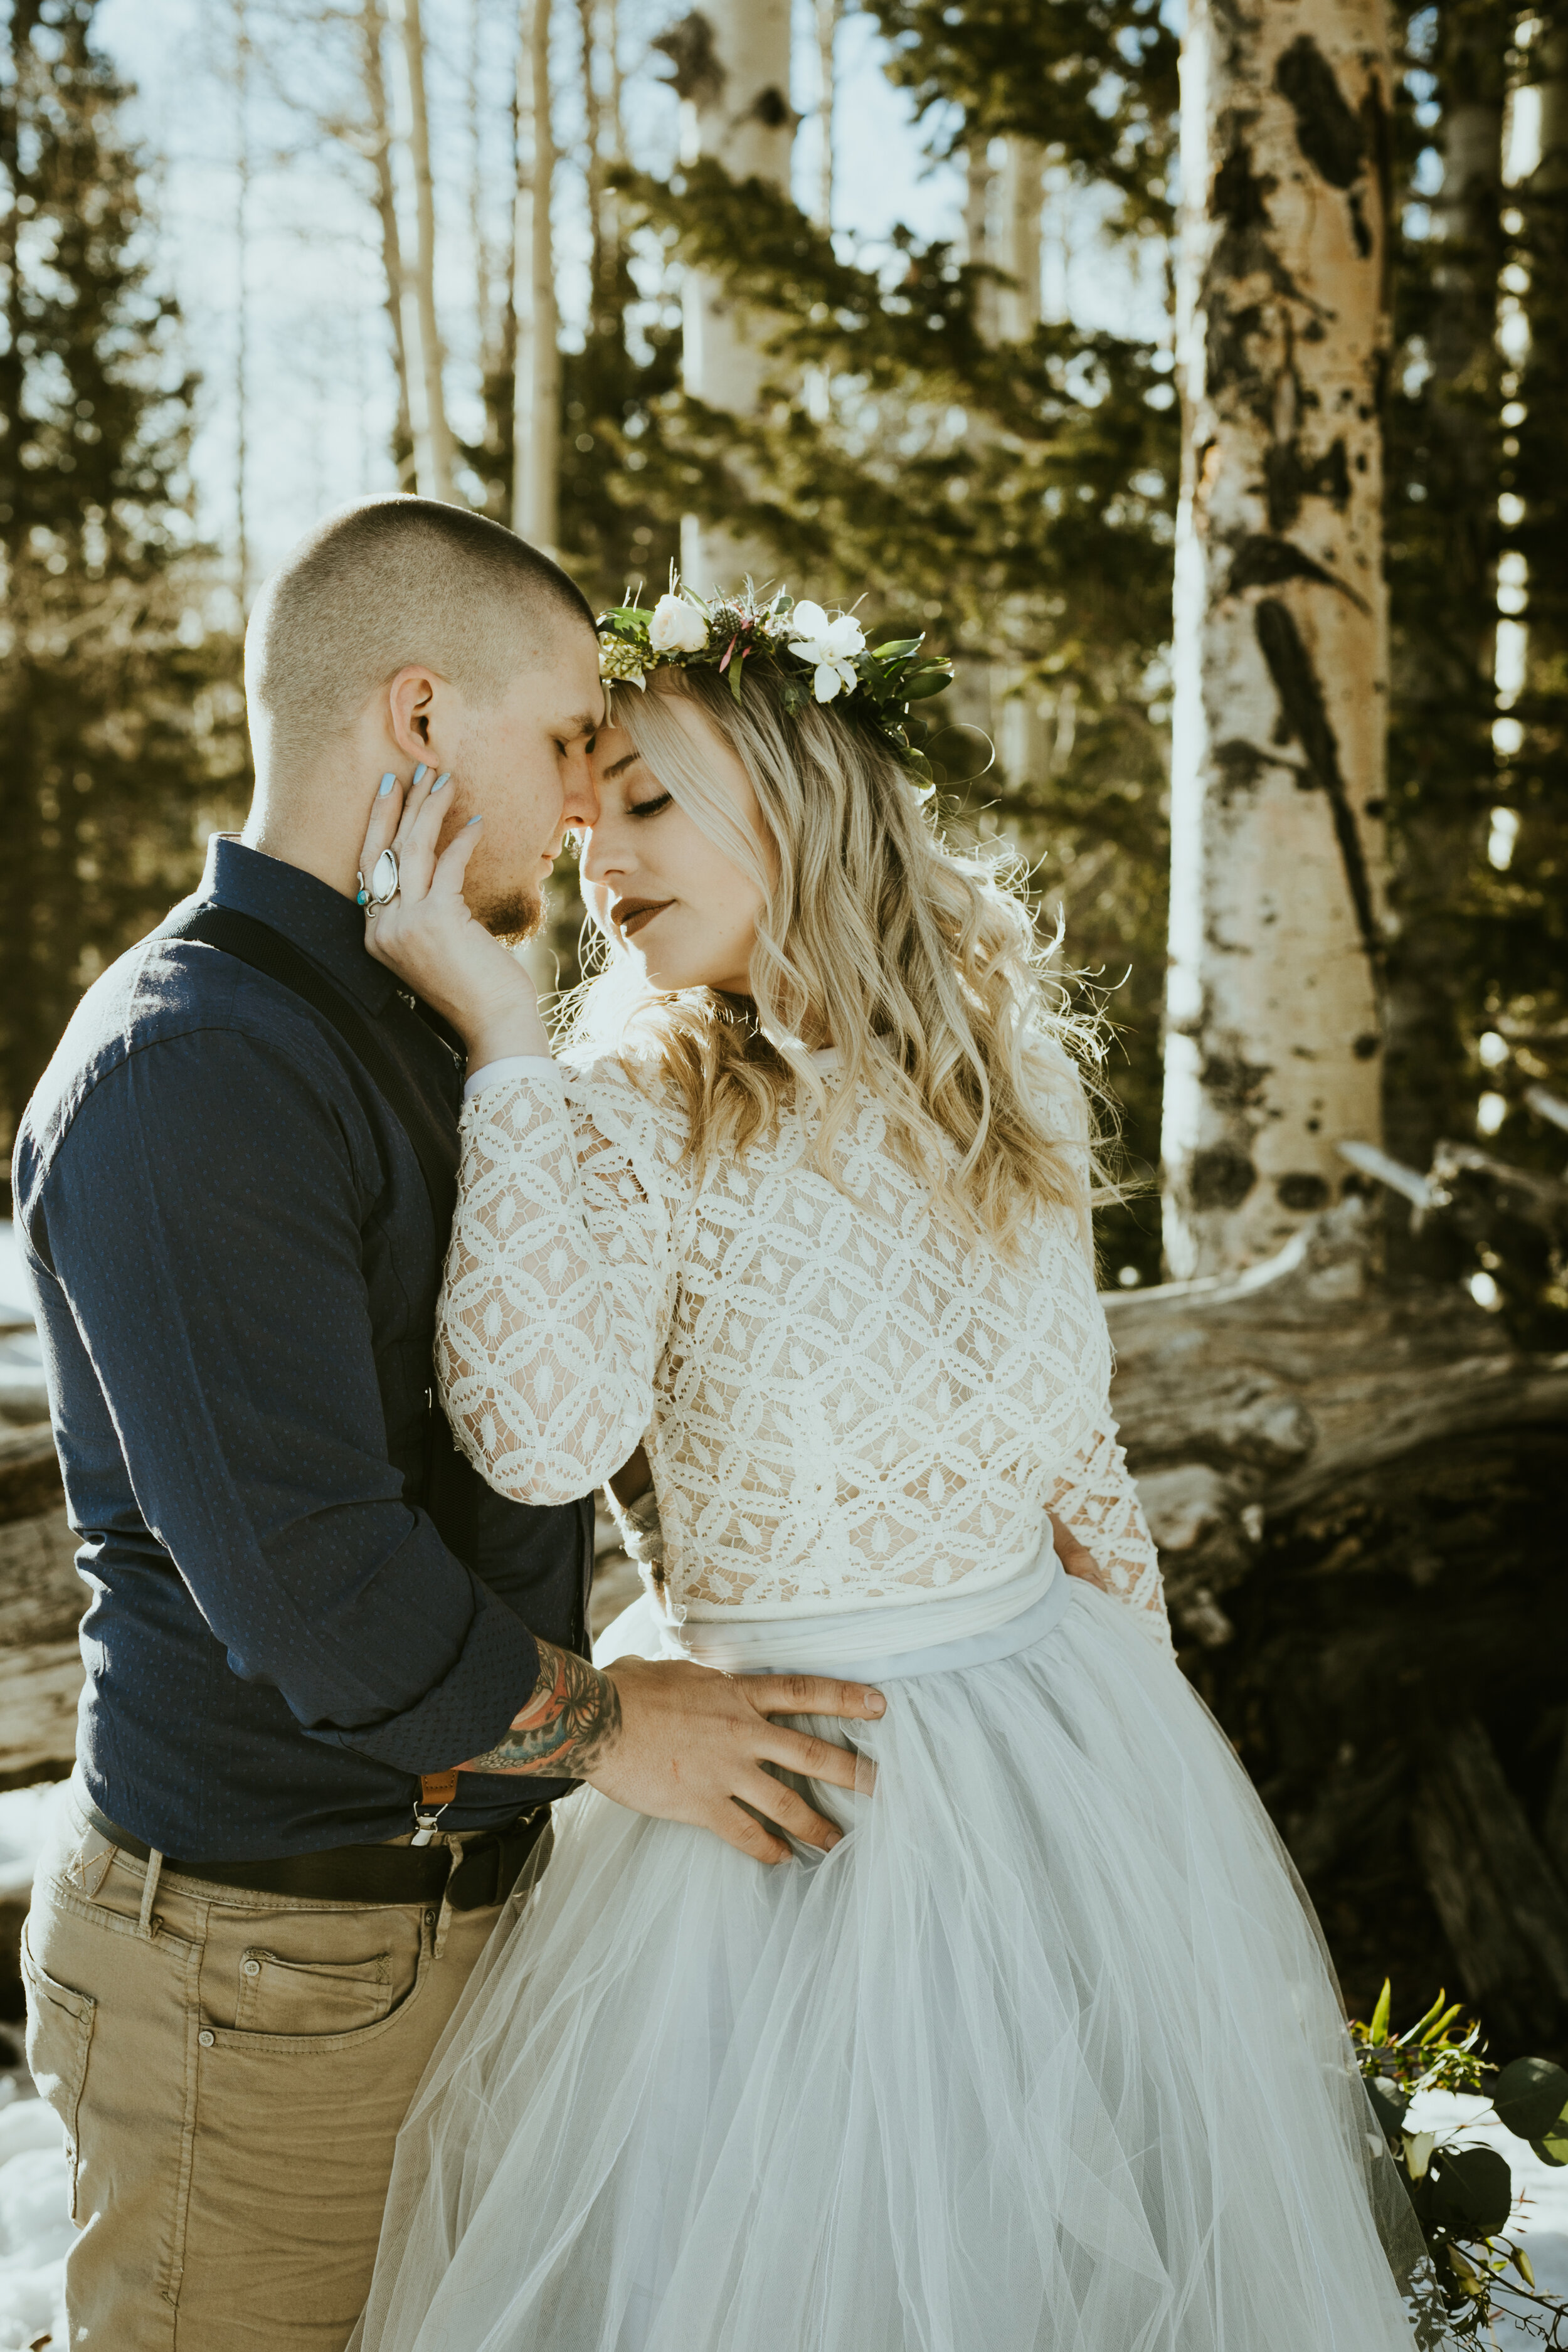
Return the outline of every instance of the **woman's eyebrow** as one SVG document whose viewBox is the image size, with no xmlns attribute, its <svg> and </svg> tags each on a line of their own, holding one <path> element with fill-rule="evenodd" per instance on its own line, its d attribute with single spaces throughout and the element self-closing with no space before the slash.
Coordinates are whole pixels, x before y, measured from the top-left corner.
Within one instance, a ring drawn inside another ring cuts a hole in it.
<svg viewBox="0 0 1568 2352">
<path fill-rule="evenodd" d="M 606 781 L 616 778 L 639 761 L 642 756 L 639 751 L 634 750 L 615 761 L 603 772 Z"/>
</svg>

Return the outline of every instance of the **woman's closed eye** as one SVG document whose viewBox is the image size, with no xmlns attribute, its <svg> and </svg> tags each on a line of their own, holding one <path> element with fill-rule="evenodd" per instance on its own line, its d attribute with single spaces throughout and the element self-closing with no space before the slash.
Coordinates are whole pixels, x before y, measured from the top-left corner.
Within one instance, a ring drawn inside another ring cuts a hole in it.
<svg viewBox="0 0 1568 2352">
<path fill-rule="evenodd" d="M 647 818 L 657 815 L 671 804 L 672 796 L 668 791 L 644 802 L 627 803 L 627 814 L 636 818 Z"/>
</svg>

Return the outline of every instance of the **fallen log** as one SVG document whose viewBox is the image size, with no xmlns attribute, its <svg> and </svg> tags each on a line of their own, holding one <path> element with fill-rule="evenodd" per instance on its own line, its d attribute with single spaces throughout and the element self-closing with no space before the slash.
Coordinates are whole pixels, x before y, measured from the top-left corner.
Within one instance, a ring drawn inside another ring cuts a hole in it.
<svg viewBox="0 0 1568 2352">
<path fill-rule="evenodd" d="M 1230 1280 L 1209 1278 L 1108 1297 L 1105 1303 L 1118 1360 L 1113 1406 L 1162 1556 L 1171 1608 L 1180 1629 L 1209 1647 L 1226 1639 L 1217 1597 L 1247 1576 L 1267 1528 L 1379 1486 L 1395 1467 L 1456 1438 L 1568 1427 L 1568 1358 L 1523 1355 L 1511 1349 L 1498 1321 L 1457 1287 L 1394 1293 L 1379 1281 L 1373 1263 L 1377 1227 L 1354 1198 L 1304 1229 L 1277 1257 Z"/>
</svg>

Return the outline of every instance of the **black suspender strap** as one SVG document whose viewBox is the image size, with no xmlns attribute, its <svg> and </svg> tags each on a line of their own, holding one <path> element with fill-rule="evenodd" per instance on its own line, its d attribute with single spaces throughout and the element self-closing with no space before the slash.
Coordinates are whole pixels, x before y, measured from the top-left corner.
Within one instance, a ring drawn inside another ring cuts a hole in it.
<svg viewBox="0 0 1568 2352">
<path fill-rule="evenodd" d="M 278 982 L 310 1004 L 335 1031 L 368 1075 L 403 1129 L 417 1159 L 430 1202 L 438 1246 L 443 1248 L 455 1210 L 459 1149 L 457 1134 L 444 1127 L 409 1081 L 374 1024 L 348 994 L 288 939 L 265 922 L 229 908 L 205 906 L 161 933 L 161 937 L 191 940 L 217 948 Z"/>
</svg>

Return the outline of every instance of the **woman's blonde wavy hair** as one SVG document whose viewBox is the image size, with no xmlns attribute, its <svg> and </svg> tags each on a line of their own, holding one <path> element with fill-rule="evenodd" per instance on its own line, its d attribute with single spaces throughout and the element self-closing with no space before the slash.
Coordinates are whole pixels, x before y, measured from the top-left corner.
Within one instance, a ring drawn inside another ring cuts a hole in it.
<svg viewBox="0 0 1568 2352">
<path fill-rule="evenodd" d="M 1100 1060 L 1099 1022 L 1072 1009 L 1031 919 L 1020 864 L 960 854 L 944 842 L 888 747 L 847 709 L 809 706 L 786 716 L 770 673 L 749 666 L 740 703 L 714 670 L 657 671 L 643 693 L 617 688 L 614 714 L 664 788 L 765 898 L 750 970 L 753 1006 L 703 988 L 660 995 L 643 982 L 631 959 L 614 955 L 567 1002 L 564 1042 L 575 1049 L 626 1051 L 628 1069 L 644 1072 L 648 1045 L 684 1104 L 696 1165 L 722 1151 L 738 1155 L 804 1093 L 821 1113 L 816 1161 L 837 1183 L 833 1150 L 862 1081 L 886 1112 L 889 1146 L 963 1226 L 1007 1248 L 1037 1205 L 1064 1206 L 1079 1218 L 1087 1245 L 1099 1172 L 1081 1072 Z M 746 769 L 777 862 L 773 875 L 672 707 L 677 695 L 691 702 Z M 832 1044 L 840 1082 L 827 1087 L 810 1050 Z"/>
</svg>

